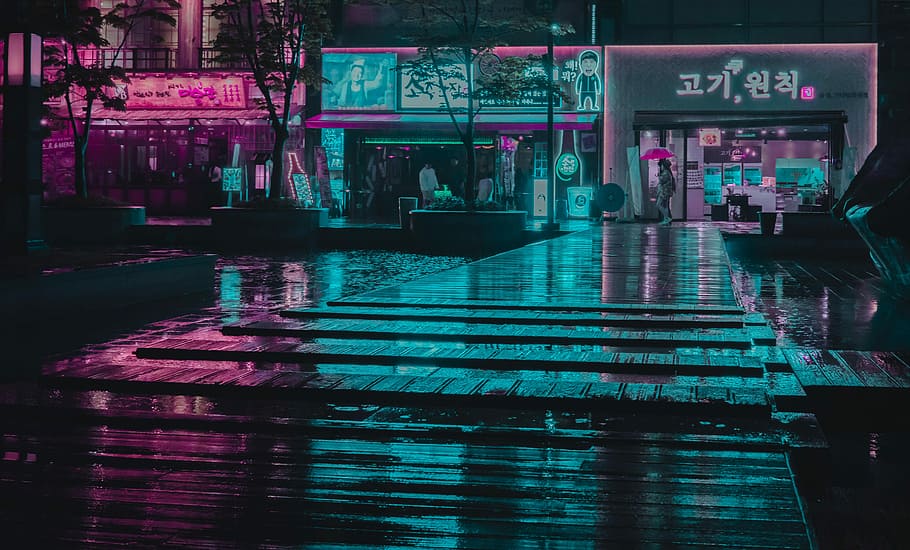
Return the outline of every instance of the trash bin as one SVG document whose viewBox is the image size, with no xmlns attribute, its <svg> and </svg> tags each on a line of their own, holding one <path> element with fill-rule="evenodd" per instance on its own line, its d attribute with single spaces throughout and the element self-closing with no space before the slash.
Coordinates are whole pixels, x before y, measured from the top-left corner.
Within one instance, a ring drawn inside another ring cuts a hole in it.
<svg viewBox="0 0 910 550">
<path fill-rule="evenodd" d="M 410 211 L 417 209 L 418 203 L 418 198 L 414 197 L 399 197 L 399 215 L 400 227 L 403 229 L 410 229 Z"/>
<path fill-rule="evenodd" d="M 763 211 L 759 213 L 759 217 L 761 232 L 762 236 L 773 236 L 777 218 L 777 212 L 773 211 L 765 212 Z"/>
</svg>

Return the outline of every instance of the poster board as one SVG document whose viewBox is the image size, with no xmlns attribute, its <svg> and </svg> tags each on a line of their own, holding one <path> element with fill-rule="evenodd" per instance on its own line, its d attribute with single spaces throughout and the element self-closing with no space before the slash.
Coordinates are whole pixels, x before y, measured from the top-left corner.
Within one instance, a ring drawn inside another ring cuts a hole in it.
<svg viewBox="0 0 910 550">
<path fill-rule="evenodd" d="M 242 190 L 241 183 L 241 168 L 237 167 L 222 167 L 222 190 L 230 192 L 234 191 L 239 192 Z"/>
<path fill-rule="evenodd" d="M 308 207 L 312 205 L 313 201 L 313 196 L 308 176 L 306 173 L 291 173 L 292 181 L 297 199 L 300 204 Z"/>
<path fill-rule="evenodd" d="M 324 146 L 314 146 L 314 155 L 316 176 L 321 202 L 321 207 L 326 208 L 332 208 L 331 180 L 328 167 L 327 153 Z"/>
</svg>

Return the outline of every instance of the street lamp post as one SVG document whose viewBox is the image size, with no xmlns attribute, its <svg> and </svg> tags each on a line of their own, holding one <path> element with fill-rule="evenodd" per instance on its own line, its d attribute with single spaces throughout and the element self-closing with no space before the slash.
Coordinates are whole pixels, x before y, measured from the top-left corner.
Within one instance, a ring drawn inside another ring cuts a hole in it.
<svg viewBox="0 0 910 550">
<path fill-rule="evenodd" d="M 554 231 L 559 229 L 559 223 L 554 221 L 555 195 L 554 122 L 554 99 L 553 95 L 554 79 L 554 36 L 559 27 L 555 23 L 550 25 L 548 32 L 547 55 L 545 65 L 548 77 L 547 104 L 547 198 L 546 202 L 547 220 L 543 230 Z"/>
<path fill-rule="evenodd" d="M 3 155 L 2 188 L 0 192 L 3 219 L 0 228 L 0 245 L 3 255 L 24 255 L 31 249 L 43 247 L 39 218 L 41 197 L 42 161 L 41 113 L 42 99 L 41 89 L 42 71 L 42 37 L 36 34 L 25 32 L 10 32 L 6 36 L 3 95 Z"/>
</svg>

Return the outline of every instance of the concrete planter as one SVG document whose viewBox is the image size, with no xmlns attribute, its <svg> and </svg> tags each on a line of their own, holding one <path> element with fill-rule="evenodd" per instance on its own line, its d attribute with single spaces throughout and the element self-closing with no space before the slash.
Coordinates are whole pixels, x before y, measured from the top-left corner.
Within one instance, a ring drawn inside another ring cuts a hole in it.
<svg viewBox="0 0 910 550">
<path fill-rule="evenodd" d="M 838 221 L 828 212 L 784 212 L 781 214 L 782 220 L 782 234 L 786 237 L 807 237 L 829 239 L 858 238 L 856 231 L 848 224 Z"/>
<path fill-rule="evenodd" d="M 212 223 L 212 236 L 217 246 L 230 247 L 234 246 L 260 248 L 310 248 L 315 245 L 323 209 L 313 208 L 289 209 L 267 209 L 224 207 L 212 207 L 210 211 Z"/>
<path fill-rule="evenodd" d="M 494 253 L 516 248 L 525 245 L 523 231 L 526 225 L 526 211 L 500 211 L 484 212 L 413 210 L 410 214 L 410 224 L 416 249 L 425 252 L 437 254 L 458 254 L 473 255 Z"/>
<path fill-rule="evenodd" d="M 61 207 L 47 206 L 41 208 L 41 216 L 44 239 L 50 244 L 113 244 L 125 242 L 131 226 L 145 225 L 146 213 L 145 206 Z"/>
</svg>

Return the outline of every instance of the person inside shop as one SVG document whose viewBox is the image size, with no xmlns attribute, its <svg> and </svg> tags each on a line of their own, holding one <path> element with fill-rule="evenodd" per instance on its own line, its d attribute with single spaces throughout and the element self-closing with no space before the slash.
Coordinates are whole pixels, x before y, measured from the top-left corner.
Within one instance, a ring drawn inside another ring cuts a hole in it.
<svg viewBox="0 0 910 550">
<path fill-rule="evenodd" d="M 670 208 L 670 202 L 671 198 L 675 193 L 675 179 L 670 168 L 671 164 L 669 159 L 661 159 L 657 162 L 659 167 L 657 193 L 657 206 L 660 212 L 662 218 L 660 224 L 669 226 L 672 222 L 672 214 Z"/>
<path fill-rule="evenodd" d="M 486 171 L 478 182 L 477 191 L 477 200 L 482 202 L 489 201 L 491 197 L 493 184 L 492 174 Z"/>
<path fill-rule="evenodd" d="M 450 159 L 450 166 L 448 172 L 448 187 L 453 196 L 464 197 L 465 172 L 461 166 L 458 159 L 454 157 Z"/>
<path fill-rule="evenodd" d="M 428 161 L 420 171 L 418 176 L 418 180 L 423 202 L 422 208 L 426 208 L 435 199 L 435 192 L 439 187 L 438 179 L 434 168 Z"/>
<path fill-rule="evenodd" d="M 214 160 L 208 170 L 208 174 L 210 203 L 213 205 L 221 204 L 223 198 L 222 179 L 223 177 L 221 164 L 225 163 L 223 157 L 216 157 L 215 162 Z"/>
</svg>

